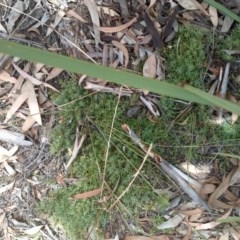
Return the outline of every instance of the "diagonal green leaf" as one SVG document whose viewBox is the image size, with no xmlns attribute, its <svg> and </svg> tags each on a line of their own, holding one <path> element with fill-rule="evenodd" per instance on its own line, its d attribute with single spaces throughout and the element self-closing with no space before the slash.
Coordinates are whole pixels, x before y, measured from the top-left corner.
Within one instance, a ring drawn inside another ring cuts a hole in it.
<svg viewBox="0 0 240 240">
<path fill-rule="evenodd" d="M 240 106 L 238 104 L 228 101 L 225 100 L 220 98 L 214 97 L 213 99 L 213 96 L 196 88 L 187 85 L 183 87 L 192 93 L 193 93 L 209 102 L 209 104 L 214 106 L 214 105 L 219 107 L 231 111 L 229 112 L 234 112 L 239 114 L 239 112 Z"/>
<path fill-rule="evenodd" d="M 201 91 L 192 87 L 190 88 L 183 88 L 166 82 L 144 77 L 142 76 L 125 71 L 122 71 L 80 60 L 42 50 L 35 48 L 22 45 L 17 43 L 4 40 L 0 39 L 0 52 L 13 56 L 17 56 L 30 61 L 39 62 L 55 67 L 61 68 L 67 71 L 75 73 L 85 74 L 91 77 L 101 78 L 107 81 L 142 89 L 145 89 L 166 96 L 171 97 L 203 104 L 213 105 L 224 108 L 230 111 L 240 114 L 240 106 L 234 103 L 224 100 Z"/>
<path fill-rule="evenodd" d="M 239 16 L 221 4 L 213 0 L 204 0 L 205 2 L 214 7 L 221 12 L 226 15 L 230 17 L 240 23 L 240 16 Z"/>
<path fill-rule="evenodd" d="M 225 153 L 219 152 L 221 153 L 213 153 L 214 155 L 225 156 L 230 158 L 234 158 L 240 160 L 240 155 L 238 155 L 230 153 Z"/>
</svg>

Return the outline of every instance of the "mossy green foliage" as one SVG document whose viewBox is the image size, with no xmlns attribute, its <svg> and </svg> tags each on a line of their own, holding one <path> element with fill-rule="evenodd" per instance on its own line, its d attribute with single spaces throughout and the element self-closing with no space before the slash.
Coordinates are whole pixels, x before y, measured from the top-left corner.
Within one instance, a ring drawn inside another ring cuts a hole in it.
<svg viewBox="0 0 240 240">
<path fill-rule="evenodd" d="M 192 26 L 185 27 L 180 28 L 175 41 L 171 45 L 171 47 L 166 47 L 162 53 L 161 53 L 166 60 L 166 67 L 167 77 L 166 81 L 171 83 L 180 84 L 187 83 L 195 87 L 202 89 L 203 85 L 201 78 L 204 70 L 204 64 L 206 60 L 205 47 L 205 36 L 203 32 L 199 30 Z"/>
<path fill-rule="evenodd" d="M 59 155 L 63 154 L 67 155 L 68 150 L 72 149 L 75 137 L 76 127 L 80 121 L 82 125 L 80 132 L 87 133 L 88 136 L 78 157 L 73 163 L 68 172 L 69 178 L 78 178 L 78 183 L 56 191 L 52 191 L 48 199 L 39 205 L 39 209 L 55 219 L 55 221 L 60 223 L 68 233 L 72 239 L 79 239 L 86 237 L 86 233 L 90 226 L 101 229 L 110 224 L 115 218 L 121 216 L 126 222 L 130 219 L 138 225 L 138 217 L 140 213 L 162 209 L 166 206 L 168 199 L 166 195 L 162 196 L 153 191 L 161 186 L 160 170 L 151 163 L 147 161 L 144 166 L 143 172 L 137 177 L 134 183 L 121 200 L 121 204 L 119 204 L 108 213 L 106 211 L 111 205 L 116 200 L 111 192 L 114 190 L 114 195 L 118 196 L 126 189 L 143 160 L 145 154 L 138 149 L 124 133 L 121 129 L 121 125 L 126 122 L 126 114 L 127 108 L 138 101 L 136 96 L 128 97 L 122 97 L 119 104 L 113 130 L 113 134 L 105 176 L 105 180 L 109 188 L 104 188 L 103 196 L 111 197 L 105 202 L 99 202 L 99 196 L 82 200 L 69 200 L 69 198 L 75 194 L 92 190 L 101 187 L 102 178 L 104 173 L 105 157 L 109 134 L 115 108 L 117 103 L 118 97 L 110 94 L 99 93 L 88 96 L 88 92 L 77 86 L 76 80 L 72 80 L 63 83 L 61 94 L 55 98 L 54 102 L 59 106 L 59 110 L 57 114 L 57 123 L 51 134 L 52 144 L 51 150 L 53 154 Z M 128 123 L 141 135 L 145 141 L 149 143 L 160 137 L 155 123 L 150 123 L 146 116 L 142 116 L 137 119 L 128 119 Z"/>
<path fill-rule="evenodd" d="M 168 187 L 172 184 L 168 177 L 161 172 L 158 166 L 150 161 L 146 162 L 140 174 L 128 191 L 117 205 L 110 212 L 106 211 L 116 199 L 113 195 L 118 196 L 126 189 L 143 160 L 145 154 L 137 147 L 121 129 L 121 125 L 127 123 L 146 144 L 154 143 L 154 151 L 175 165 L 183 161 L 191 161 L 197 164 L 212 162 L 215 157 L 210 153 L 220 151 L 238 154 L 240 135 L 240 126 L 237 122 L 234 126 L 226 122 L 223 126 L 213 125 L 209 120 L 210 116 L 209 109 L 205 106 L 194 105 L 189 112 L 170 126 L 172 122 L 181 111 L 187 106 L 183 103 L 179 103 L 172 99 L 160 97 L 159 106 L 161 115 L 158 119 L 150 118 L 145 106 L 141 106 L 140 111 L 132 118 L 126 118 L 127 108 L 139 104 L 139 96 L 122 97 L 118 107 L 113 129 L 110 150 L 105 172 L 105 178 L 106 184 L 103 193 L 107 200 L 102 202 L 99 201 L 99 196 L 77 201 L 68 199 L 75 194 L 85 192 L 101 187 L 104 170 L 107 142 L 118 97 L 111 94 L 98 93 L 90 95 L 87 91 L 78 86 L 75 80 L 63 82 L 61 94 L 55 97 L 54 101 L 59 107 L 56 125 L 51 134 L 52 153 L 58 155 L 66 154 L 73 146 L 77 124 L 80 123 L 80 132 L 88 134 L 78 157 L 74 161 L 69 170 L 68 177 L 78 179 L 77 184 L 51 192 L 48 200 L 41 202 L 39 208 L 58 222 L 64 227 L 72 239 L 82 239 L 86 237 L 86 233 L 90 226 L 98 229 L 99 237 L 106 227 L 114 228 L 114 222 L 122 218 L 122 223 L 130 221 L 137 225 L 140 214 L 151 212 L 152 221 L 159 225 L 162 219 L 159 214 L 168 201 L 168 197 L 164 195 L 158 195 L 154 190 Z M 173 48 L 166 50 L 167 80 L 180 84 L 184 81 L 201 88 L 205 87 L 200 79 L 204 70 L 203 65 L 206 58 L 204 50 L 204 34 L 191 27 L 181 28 L 178 36 L 179 41 L 175 41 Z M 223 169 L 229 166 L 225 159 L 222 163 Z M 155 226 L 149 231 L 154 231 Z"/>
<path fill-rule="evenodd" d="M 225 37 L 221 38 L 217 38 L 216 41 L 216 49 L 221 58 L 228 61 L 234 61 L 235 59 L 234 55 L 230 55 L 224 52 L 223 50 L 239 50 L 240 42 L 240 24 L 237 24 Z"/>
</svg>

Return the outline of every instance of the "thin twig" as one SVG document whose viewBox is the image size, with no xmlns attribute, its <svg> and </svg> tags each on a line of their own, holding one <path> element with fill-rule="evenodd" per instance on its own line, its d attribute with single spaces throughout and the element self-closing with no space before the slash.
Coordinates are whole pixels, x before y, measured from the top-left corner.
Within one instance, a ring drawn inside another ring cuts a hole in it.
<svg viewBox="0 0 240 240">
<path fill-rule="evenodd" d="M 120 195 L 117 199 L 110 207 L 108 210 L 108 211 L 112 209 L 119 201 L 125 194 L 130 188 L 137 177 L 140 173 L 140 172 L 146 161 L 150 153 L 152 148 L 152 144 L 151 143 L 146 154 L 140 166 L 137 171 L 134 175 L 133 178 L 127 187 Z"/>
<path fill-rule="evenodd" d="M 118 107 L 120 102 L 122 87 L 124 86 L 121 86 L 120 89 L 118 97 L 118 99 L 117 103 L 115 107 L 113 118 L 112 120 L 111 127 L 108 140 L 107 143 L 106 155 L 105 156 L 104 167 L 102 179 L 102 187 L 100 188 L 104 189 L 104 185 L 106 173 L 106 171 L 108 159 L 110 147 L 112 136 L 113 129 L 116 116 Z M 101 197 L 102 198 L 103 191 L 102 190 Z"/>
<path fill-rule="evenodd" d="M 83 134 L 79 142 L 79 131 L 77 127 L 76 133 L 76 137 L 75 139 L 74 146 L 71 158 L 69 160 L 66 166 L 66 169 L 68 169 L 77 156 L 77 155 L 81 148 L 85 139 L 86 139 L 86 134 Z"/>
</svg>

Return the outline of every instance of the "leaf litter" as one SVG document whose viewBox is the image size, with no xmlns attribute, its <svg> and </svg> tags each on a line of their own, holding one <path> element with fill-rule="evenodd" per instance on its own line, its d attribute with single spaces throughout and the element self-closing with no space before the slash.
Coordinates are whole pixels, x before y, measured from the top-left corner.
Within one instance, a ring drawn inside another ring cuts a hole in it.
<svg viewBox="0 0 240 240">
<path fill-rule="evenodd" d="M 131 1 L 117 1 L 115 6 L 108 3 L 99 4 L 92 0 L 83 1 L 43 1 L 39 3 L 43 11 L 40 12 L 39 20 L 32 25 L 36 29 L 27 36 L 31 26 L 30 19 L 22 13 L 29 13 L 34 6 L 29 5 L 28 1 L 17 1 L 6 9 L 2 3 L 1 10 L 6 14 L 5 23 L 0 25 L 0 30 L 12 38 L 18 30 L 18 24 L 24 17 L 26 24 L 22 24 L 19 39 L 28 39 L 29 43 L 41 39 L 40 35 L 45 38 L 47 49 L 63 50 L 64 45 L 67 55 L 79 58 L 92 58 L 97 62 L 134 71 L 132 56 L 133 49 L 136 62 L 144 60 L 142 72 L 143 76 L 165 80 L 164 68 L 161 59 L 156 50 L 163 48 L 174 36 L 178 29 L 179 19 L 183 22 L 187 19 L 197 20 L 197 13 L 209 19 L 214 28 L 221 28 L 221 32 L 228 32 L 234 21 L 211 6 L 197 1 L 180 0 L 176 1 L 169 1 L 171 6 L 167 17 L 163 13 L 159 18 L 159 23 L 156 19 L 158 3 L 162 5 L 161 14 L 167 5 L 168 1 L 150 1 L 149 5 L 143 1 L 139 1 L 139 5 Z M 17 153 L 15 147 L 10 148 L 6 147 L 1 150 L 1 177 L 6 180 L 0 187 L 0 194 L 8 194 L 4 198 L 12 200 L 14 196 L 9 197 L 14 191 L 19 194 L 22 204 L 27 198 L 27 193 L 23 186 L 32 193 L 29 206 L 37 199 L 41 199 L 49 187 L 33 176 L 33 171 L 39 171 L 37 166 L 43 158 L 46 164 L 43 168 L 45 176 L 57 176 L 59 169 L 56 169 L 54 161 L 47 163 L 46 143 L 41 141 L 43 128 L 46 121 L 43 111 L 53 109 L 50 101 L 39 93 L 43 90 L 46 94 L 48 88 L 58 91 L 52 83 L 63 71 L 63 70 L 25 62 L 23 69 L 21 61 L 8 58 L 6 62 L 1 62 L 0 82 L 3 87 L 2 95 L 9 106 L 4 123 L 8 124 L 14 117 L 20 118 L 17 127 L 27 134 L 35 139 L 40 139 L 40 145 L 30 149 L 23 147 Z M 205 216 L 203 211 L 193 204 L 188 206 L 185 210 L 181 210 L 181 214 L 169 213 L 164 223 L 158 229 L 175 228 L 177 234 L 183 233 L 184 239 L 197 239 L 193 231 L 213 230 L 222 223 L 217 220 L 225 219 L 233 212 L 231 208 L 239 208 L 239 203 L 232 187 L 239 182 L 239 164 L 237 163 L 227 175 L 221 179 L 215 178 L 208 182 L 201 181 L 197 183 L 193 180 L 190 184 L 198 193 L 200 198 L 207 200 L 209 206 L 218 206 L 222 209 L 227 209 L 226 213 L 219 214 L 217 219 L 212 220 Z M 24 234 L 29 235 L 34 235 L 43 231 L 42 239 L 52 239 L 54 230 L 42 221 L 36 226 L 31 225 L 27 218 L 11 215 L 11 210 L 22 208 L 13 200 L 13 205 L 7 208 L 1 202 L 0 222 L 4 222 L 8 229 L 4 234 L 6 240 L 11 234 L 18 238 L 21 234 L 20 228 L 25 226 Z M 129 89 L 119 89 L 112 85 L 84 77 L 81 82 L 85 89 L 108 92 L 115 94 L 130 95 L 137 90 Z M 0 140 L 13 146 L 25 141 L 29 142 L 22 133 L 4 130 L 0 134 Z M 213 93 L 227 99 L 238 102 L 235 97 L 227 92 L 229 73 L 225 66 L 225 75 L 217 88 Z M 154 117 L 159 117 L 158 105 L 147 96 L 141 96 L 141 100 Z M 229 239 L 229 235 L 236 239 L 239 235 L 239 229 L 234 226 L 223 231 L 223 235 L 218 239 Z M 103 190 L 96 189 L 90 192 L 80 193 L 71 197 L 79 200 L 97 195 Z M 125 239 L 169 239 L 168 235 L 148 237 L 137 236 L 126 236 Z M 226 114 L 222 109 L 217 109 L 217 124 L 222 125 Z M 129 6 L 134 6 L 136 12 L 141 12 L 143 21 L 129 11 Z M 70 163 L 81 147 L 77 138 Z M 24 178 L 17 178 L 12 181 L 7 181 L 6 175 L 14 178 L 15 174 L 24 174 Z M 201 232 L 207 236 L 219 237 L 214 231 Z M 103 45 L 108 46 L 104 59 L 101 47 Z M 237 121 L 238 115 L 231 114 L 232 124 Z M 62 37 L 65 30 L 68 41 L 67 43 Z M 19 161 L 24 161 L 24 168 L 19 168 Z M 78 7 L 87 9 L 89 15 L 84 11 L 79 11 Z M 54 173 L 48 173 L 47 166 L 51 168 Z M 179 203 L 175 208 L 182 208 L 183 204 Z M 40 27 L 48 27 L 44 33 Z M 49 106 L 45 109 L 43 103 L 47 102 Z M 12 223 L 12 228 L 8 226 L 7 220 Z M 182 7 L 183 12 L 179 12 L 178 7 Z M 189 226 L 188 230 L 184 229 L 185 224 Z M 19 138 L 11 142 L 12 137 Z M 33 67 L 38 68 L 33 74 Z M 68 22 L 65 28 L 61 25 Z M 55 42 L 51 41 L 51 37 L 55 38 Z M 146 32 L 140 31 L 146 27 Z M 57 37 L 52 35 L 60 33 Z M 136 135 L 134 141 L 138 142 Z M 48 18 L 50 23 L 46 24 Z M 20 74 L 18 76 L 14 70 Z"/>
</svg>

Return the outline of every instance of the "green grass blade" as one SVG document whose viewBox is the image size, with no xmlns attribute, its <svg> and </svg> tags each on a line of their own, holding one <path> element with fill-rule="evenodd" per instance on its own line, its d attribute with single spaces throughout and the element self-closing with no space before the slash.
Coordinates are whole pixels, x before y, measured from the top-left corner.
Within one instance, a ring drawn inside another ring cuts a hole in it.
<svg viewBox="0 0 240 240">
<path fill-rule="evenodd" d="M 91 77 L 97 78 L 101 78 L 107 81 L 129 86 L 137 88 L 144 89 L 166 96 L 194 102 L 198 103 L 203 104 L 215 105 L 240 114 L 240 106 L 230 102 L 211 95 L 194 88 L 188 89 L 173 85 L 166 82 L 144 77 L 142 76 L 125 71 L 121 71 L 104 66 L 91 63 L 86 61 L 74 59 L 69 57 L 31 47 L 25 46 L 17 43 L 4 40 L 0 39 L 0 52 L 13 56 L 17 56 L 30 61 L 36 62 L 40 62 L 54 67 L 58 67 L 70 72 L 76 73 L 85 74 Z"/>
<path fill-rule="evenodd" d="M 213 96 L 207 93 L 193 87 L 186 85 L 184 88 L 195 94 L 209 102 L 209 104 L 213 106 L 217 106 L 221 108 L 225 109 L 231 112 L 234 112 L 238 114 L 240 113 L 239 111 L 240 107 L 238 104 L 216 97 L 213 98 Z"/>
<path fill-rule="evenodd" d="M 230 17 L 240 23 L 240 16 L 239 16 L 221 4 L 213 0 L 204 0 L 205 2 L 214 7 L 221 12 L 226 15 Z"/>
<path fill-rule="evenodd" d="M 223 156 L 231 158 L 234 158 L 240 160 L 240 155 L 238 155 L 230 153 L 225 153 L 219 152 L 221 153 L 213 153 L 214 155 Z"/>
</svg>

